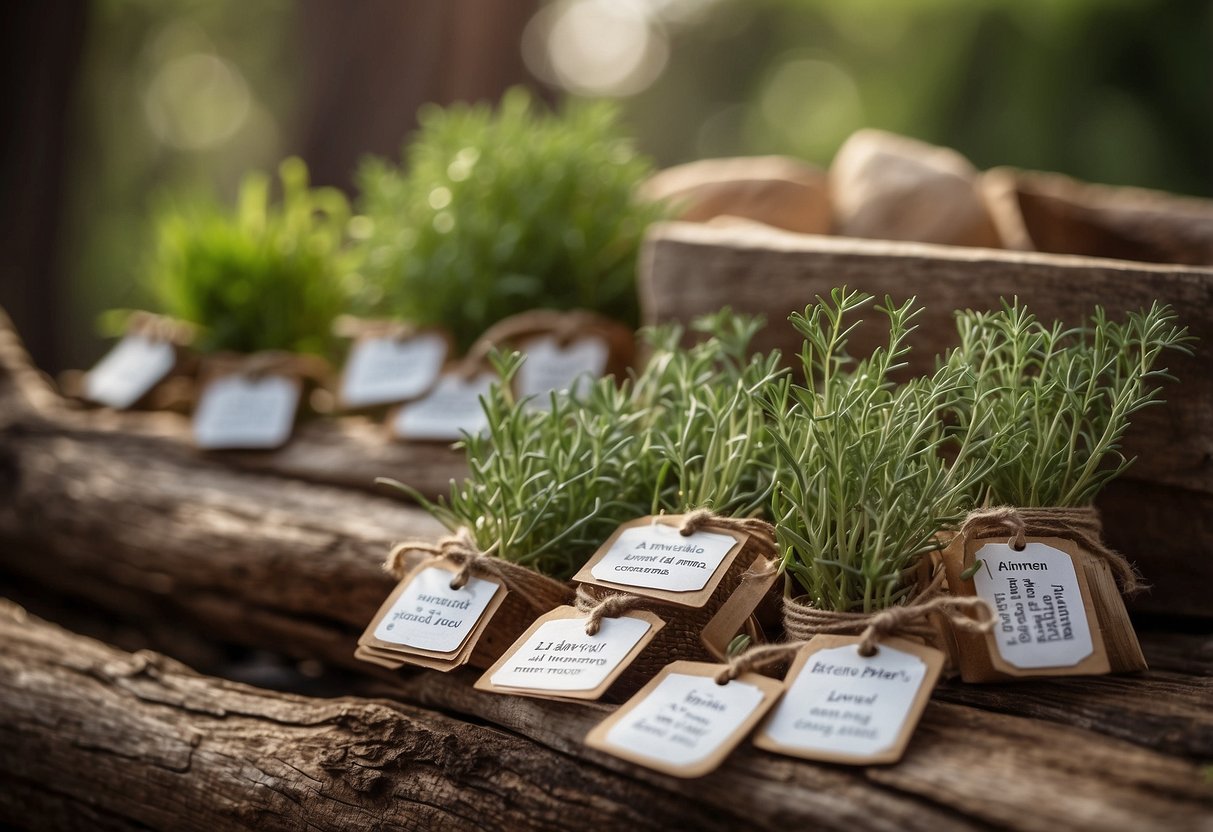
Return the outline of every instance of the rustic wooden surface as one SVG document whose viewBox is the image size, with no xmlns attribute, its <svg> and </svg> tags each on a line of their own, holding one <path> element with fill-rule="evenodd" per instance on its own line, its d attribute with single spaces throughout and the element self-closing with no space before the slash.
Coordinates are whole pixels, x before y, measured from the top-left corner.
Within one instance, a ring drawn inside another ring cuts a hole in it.
<svg viewBox="0 0 1213 832">
<path fill-rule="evenodd" d="M 1154 588 L 1136 600 L 1137 609 L 1213 617 L 1213 559 L 1208 555 L 1213 537 L 1213 365 L 1213 268 L 1166 266 L 1069 256 L 796 235 L 758 227 L 719 228 L 670 222 L 651 232 L 641 265 L 642 301 L 648 322 L 684 320 L 725 307 L 766 316 L 769 326 L 756 338 L 757 349 L 779 348 L 791 358 L 799 354 L 802 339 L 786 321 L 788 315 L 841 285 L 900 301 L 915 295 L 925 310 L 913 335 L 912 371 L 931 368 L 936 355 L 955 343 L 953 309 L 997 307 L 1000 298 L 1019 297 L 1040 319 L 1079 323 L 1100 303 L 1116 316 L 1127 309 L 1148 308 L 1155 299 L 1172 304 L 1197 340 L 1194 356 L 1170 353 L 1165 361 L 1179 381 L 1163 389 L 1167 405 L 1140 411 L 1125 442 L 1126 454 L 1138 457 L 1134 467 L 1101 495 L 1108 542 L 1136 561 Z M 887 335 L 874 323 L 859 328 L 853 350 L 862 355 Z"/>
<path fill-rule="evenodd" d="M 744 747 L 717 773 L 699 781 L 678 781 L 584 749 L 582 737 L 606 712 L 605 706 L 557 704 L 476 692 L 473 673 L 386 673 L 351 659 L 355 637 L 391 586 L 378 567 L 389 542 L 406 536 L 434 537 L 441 529 L 418 509 L 389 499 L 231 467 L 147 434 L 94 430 L 36 401 L 46 393 L 11 369 L 0 375 L 0 586 L 16 585 L 47 600 L 40 608 L 85 604 L 114 620 L 163 631 L 157 645 L 170 652 L 196 644 L 241 644 L 358 669 L 347 683 L 355 699 L 310 700 L 199 676 L 165 659 L 121 653 L 6 610 L 0 617 L 0 736 L 0 820 L 46 828 L 337 828 L 566 828 L 589 822 L 597 828 L 912 829 L 1213 829 L 1213 636 L 1154 629 L 1142 633 L 1152 670 L 1143 676 L 1041 681 L 979 688 L 948 683 L 938 691 L 903 763 L 893 767 L 850 768 L 806 763 Z"/>
</svg>

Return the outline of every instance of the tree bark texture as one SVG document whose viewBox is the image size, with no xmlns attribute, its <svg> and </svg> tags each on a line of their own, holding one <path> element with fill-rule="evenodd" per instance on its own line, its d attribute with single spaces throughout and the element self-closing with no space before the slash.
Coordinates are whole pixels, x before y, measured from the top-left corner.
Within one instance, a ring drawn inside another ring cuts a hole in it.
<svg viewBox="0 0 1213 832">
<path fill-rule="evenodd" d="M 936 356 L 956 343 L 953 310 L 997 308 L 1001 298 L 1018 298 L 1041 320 L 1081 325 L 1100 304 L 1114 317 L 1159 302 L 1170 303 L 1196 339 L 1193 356 L 1170 352 L 1160 360 L 1178 380 L 1163 385 L 1165 404 L 1137 412 L 1122 450 L 1136 463 L 1103 491 L 1097 502 L 1103 513 L 1107 542 L 1136 562 L 1153 589 L 1134 601 L 1137 610 L 1213 617 L 1213 561 L 1208 554 L 1213 535 L 1213 378 L 1208 369 L 1213 360 L 1213 268 L 1166 266 L 1083 257 L 798 235 L 754 225 L 720 227 L 669 222 L 651 231 L 641 263 L 642 300 L 647 322 L 684 321 L 729 305 L 737 311 L 764 315 L 769 325 L 756 337 L 754 349 L 778 349 L 795 362 L 803 340 L 785 319 L 834 287 L 845 286 L 899 302 L 913 296 L 924 309 L 911 338 L 910 372 L 930 371 Z M 853 335 L 853 354 L 864 355 L 887 337 L 887 329 L 870 320 Z"/>
</svg>

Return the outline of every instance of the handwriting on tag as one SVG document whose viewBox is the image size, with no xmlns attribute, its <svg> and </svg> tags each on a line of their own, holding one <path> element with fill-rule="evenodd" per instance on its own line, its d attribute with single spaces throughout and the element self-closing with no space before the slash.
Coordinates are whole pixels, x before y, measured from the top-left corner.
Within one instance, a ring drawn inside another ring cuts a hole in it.
<svg viewBox="0 0 1213 832">
<path fill-rule="evenodd" d="M 994 642 L 1002 659 L 1012 666 L 1023 669 L 1071 666 L 1079 663 L 1093 653 L 1093 640 L 1074 563 L 1069 554 L 1034 540 L 1021 552 L 1004 543 L 984 543 L 975 555 L 981 565 L 973 576 L 976 593 L 990 604 L 995 613 Z"/>
<path fill-rule="evenodd" d="M 465 432 L 473 435 L 485 432 L 488 425 L 480 399 L 488 394 L 496 377 L 491 374 L 483 374 L 467 381 L 455 375 L 442 376 L 429 394 L 414 402 L 401 406 L 395 413 L 391 422 L 393 434 L 399 438 L 427 441 L 454 441 L 462 438 Z"/>
<path fill-rule="evenodd" d="M 717 684 L 715 677 L 723 665 L 680 661 L 669 665 L 614 714 L 590 732 L 586 741 L 589 746 L 657 770 L 683 777 L 698 777 L 715 769 L 770 708 L 782 690 L 782 682 L 753 674 L 747 674 L 724 685 Z"/>
<path fill-rule="evenodd" d="M 533 624 L 475 686 L 487 690 L 499 689 L 511 691 L 554 692 L 569 698 L 598 699 L 665 623 L 651 612 L 633 611 L 616 618 L 604 618 L 596 635 L 586 634 L 586 616 L 572 607 L 562 607 L 546 614 Z"/>
<path fill-rule="evenodd" d="M 415 574 L 377 625 L 374 634 L 377 639 L 415 649 L 439 653 L 453 653 L 463 645 L 501 585 L 472 576 L 460 589 L 451 589 L 452 572 L 430 566 Z"/>
<path fill-rule="evenodd" d="M 546 406 L 549 393 L 556 391 L 568 391 L 575 394 L 605 372 L 610 350 L 603 339 L 596 337 L 583 337 L 564 347 L 553 337 L 545 336 L 527 341 L 523 346 L 526 358 L 518 373 L 518 389 L 520 398 L 535 397 L 534 402 L 537 406 Z"/>
<path fill-rule="evenodd" d="M 901 758 L 943 666 L 944 656 L 939 650 L 900 639 L 889 639 L 880 643 L 876 654 L 867 658 L 858 653 L 859 638 L 844 636 L 816 636 L 801 652 L 787 675 L 785 695 L 755 737 L 755 744 L 767 750 L 813 760 L 861 764 L 891 763 Z"/>
<path fill-rule="evenodd" d="M 400 402 L 420 396 L 434 384 L 446 358 L 448 347 L 446 339 L 436 332 L 425 332 L 408 338 L 366 338 L 355 342 L 350 352 L 342 379 L 341 400 L 344 406 L 353 408 Z"/>
<path fill-rule="evenodd" d="M 253 378 L 238 374 L 217 377 L 204 388 L 193 418 L 195 444 L 204 449 L 272 449 L 282 446 L 290 437 L 299 400 L 301 387 L 297 379 L 276 375 Z"/>
<path fill-rule="evenodd" d="M 116 409 L 126 409 L 132 407 L 171 372 L 176 363 L 176 349 L 171 342 L 151 339 L 142 335 L 132 334 L 125 336 L 84 378 L 84 395 L 86 399 Z"/>
<path fill-rule="evenodd" d="M 678 592 L 689 592 L 702 590 L 728 554 L 738 543 L 731 535 L 701 531 L 685 537 L 676 527 L 663 524 L 637 526 L 624 530 L 614 541 L 603 557 L 592 566 L 591 573 L 595 579 L 619 584 Z"/>
</svg>

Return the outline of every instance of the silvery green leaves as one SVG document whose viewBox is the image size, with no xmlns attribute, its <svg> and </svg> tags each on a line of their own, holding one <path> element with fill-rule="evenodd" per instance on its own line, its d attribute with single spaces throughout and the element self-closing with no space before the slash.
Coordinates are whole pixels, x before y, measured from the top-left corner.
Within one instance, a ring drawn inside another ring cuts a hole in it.
<svg viewBox="0 0 1213 832">
<path fill-rule="evenodd" d="M 1154 304 L 1149 310 L 1129 313 L 1122 322 L 1113 321 L 1098 307 L 1086 326 L 1068 329 L 1058 322 L 1045 326 L 1016 300 L 990 313 L 966 311 L 956 314 L 960 345 L 946 356 L 947 366 L 971 369 L 977 394 L 971 407 L 960 410 L 960 424 L 981 423 L 980 433 L 988 439 L 992 469 L 974 493 L 974 504 L 1062 507 L 1088 505 L 1103 486 L 1133 462 L 1121 453 L 1121 443 L 1133 413 L 1159 402 L 1159 383 L 1169 375 L 1156 365 L 1165 349 L 1188 350 L 1187 329 L 1176 326 L 1176 316 L 1169 306 Z"/>
<path fill-rule="evenodd" d="M 785 380 L 769 390 L 767 400 L 772 422 L 771 432 L 782 463 L 772 498 L 773 517 L 787 572 L 815 607 L 839 611 L 874 611 L 895 604 L 910 588 L 910 574 L 923 554 L 941 547 L 935 533 L 958 519 L 969 504 L 971 491 L 989 470 L 983 421 L 958 421 L 957 414 L 973 412 L 972 369 L 959 364 L 944 366 L 932 375 L 898 383 L 893 379 L 909 352 L 907 340 L 919 311 L 912 299 L 897 307 L 888 298 L 873 310 L 888 321 L 889 339 L 861 360 L 847 351 L 858 322 L 854 313 L 872 304 L 872 296 L 839 288 L 790 320 L 805 337 L 801 358 L 806 385 Z"/>
</svg>

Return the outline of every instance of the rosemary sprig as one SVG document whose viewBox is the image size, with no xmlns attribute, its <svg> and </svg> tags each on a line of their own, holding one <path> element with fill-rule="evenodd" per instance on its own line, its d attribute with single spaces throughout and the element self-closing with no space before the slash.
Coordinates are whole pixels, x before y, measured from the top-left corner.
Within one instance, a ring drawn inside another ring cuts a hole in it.
<svg viewBox="0 0 1213 832">
<path fill-rule="evenodd" d="M 1159 384 L 1172 376 L 1156 365 L 1164 349 L 1188 352 L 1191 339 L 1169 306 L 1154 304 L 1147 312 L 1130 312 L 1122 323 L 1110 320 L 1102 308 L 1097 308 L 1086 327 L 1066 329 L 1059 323 L 1043 325 L 1016 300 L 991 313 L 967 311 L 957 314 L 960 345 L 946 356 L 951 366 L 971 368 L 977 393 L 972 408 L 960 412 L 961 423 L 983 421 L 993 468 L 973 496 L 976 503 L 1028 506 L 1079 506 L 1089 504 L 1101 488 L 1133 463 L 1121 453 L 1121 442 L 1135 412 L 1161 402 Z"/>
<path fill-rule="evenodd" d="M 989 440 L 979 434 L 982 421 L 949 428 L 949 419 L 956 411 L 971 409 L 972 371 L 956 364 L 942 367 L 931 376 L 896 385 L 890 375 L 903 366 L 910 349 L 906 341 L 920 312 L 912 299 L 897 307 L 888 298 L 874 310 L 888 318 L 889 341 L 861 361 L 847 353 L 848 340 L 857 323 L 852 314 L 871 303 L 872 295 L 838 289 L 789 319 L 805 338 L 801 356 L 807 387 L 784 380 L 769 391 L 766 404 L 773 421 L 771 434 L 783 464 L 772 500 L 785 571 L 790 577 L 788 593 L 806 592 L 812 604 L 825 610 L 870 612 L 896 604 L 911 588 L 910 573 L 924 554 L 941 547 L 935 533 L 960 516 L 971 490 L 990 466 L 983 461 Z M 940 452 L 950 444 L 950 459 Z"/>
</svg>

